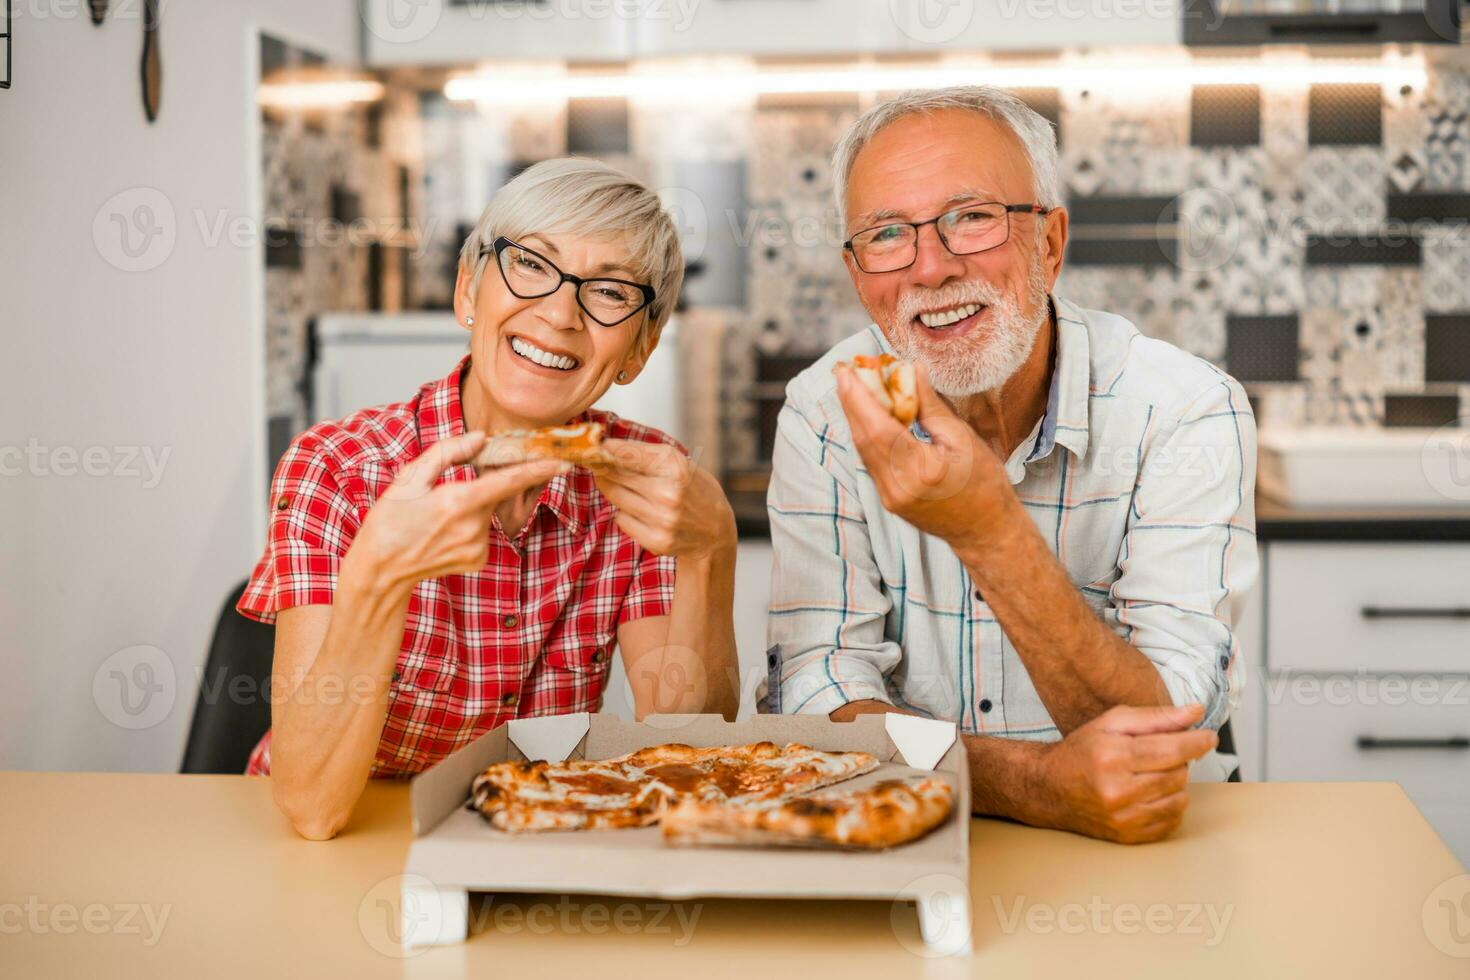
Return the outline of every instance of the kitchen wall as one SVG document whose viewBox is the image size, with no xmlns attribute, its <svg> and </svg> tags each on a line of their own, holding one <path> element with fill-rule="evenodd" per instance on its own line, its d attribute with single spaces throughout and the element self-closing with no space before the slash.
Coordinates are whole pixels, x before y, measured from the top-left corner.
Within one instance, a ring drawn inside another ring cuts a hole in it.
<svg viewBox="0 0 1470 980">
<path fill-rule="evenodd" d="M 7 670 L 0 692 L 0 768 L 170 770 L 178 766 L 200 668 L 221 602 L 257 556 L 265 532 L 264 351 L 256 87 L 261 29 L 344 61 L 356 55 L 359 28 L 351 1 L 240 0 L 225 4 L 163 4 L 161 39 L 164 75 L 161 116 L 151 125 L 144 119 L 138 81 L 142 4 L 115 4 L 112 19 L 94 28 L 83 4 L 14 4 L 14 87 L 0 95 L 0 266 L 11 271 L 0 299 L 0 326 L 8 351 L 0 361 L 0 446 L 7 450 L 0 492 L 0 658 Z"/>
<path fill-rule="evenodd" d="M 1032 89 L 1019 93 L 1058 127 L 1073 239 L 1059 292 L 1085 305 L 1126 314 L 1143 330 L 1222 364 L 1249 386 L 1265 424 L 1445 424 L 1470 409 L 1470 59 L 1434 53 L 1427 88 L 1384 91 L 1377 85 L 1262 86 L 1243 83 L 1136 95 L 1084 88 Z M 592 99 L 519 110 L 450 102 L 430 93 L 422 100 L 426 213 L 437 226 L 416 269 L 419 295 L 428 303 L 446 303 L 459 234 L 503 180 L 536 159 L 566 153 L 598 155 L 651 181 L 674 203 L 697 254 L 686 298 L 691 305 L 723 311 L 729 323 L 720 394 L 726 409 L 724 457 L 728 469 L 760 468 L 781 377 L 866 321 L 837 255 L 842 232 L 832 201 L 827 159 L 834 138 L 861 108 L 857 98 L 656 106 Z"/>
</svg>

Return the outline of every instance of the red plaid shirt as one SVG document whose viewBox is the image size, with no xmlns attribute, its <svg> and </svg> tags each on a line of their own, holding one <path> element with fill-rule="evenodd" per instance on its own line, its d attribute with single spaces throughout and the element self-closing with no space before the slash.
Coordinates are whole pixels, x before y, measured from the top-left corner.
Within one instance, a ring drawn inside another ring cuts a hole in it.
<svg viewBox="0 0 1470 980">
<path fill-rule="evenodd" d="M 544 489 L 522 534 L 513 541 L 493 522 L 488 563 L 481 572 L 421 581 L 413 591 L 372 776 L 391 777 L 420 772 L 510 718 L 596 710 L 603 696 L 618 626 L 631 620 L 670 613 L 676 562 L 646 552 L 614 523 L 615 508 L 600 494 L 589 471 L 577 469 L 552 479 Z M 343 420 L 319 423 L 295 439 L 278 466 L 272 483 L 270 538 L 237 609 L 251 618 L 270 623 L 282 607 L 332 603 L 339 566 L 367 512 L 401 469 L 436 442 L 465 432 L 459 385 L 468 357 L 447 377 L 423 386 L 411 401 L 366 409 Z M 609 437 L 678 445 L 663 433 L 593 410 L 587 417 L 606 426 Z M 251 754 L 247 773 L 268 774 L 270 763 L 269 731 Z M 474 468 L 464 464 L 446 469 L 439 482 L 473 480 Z"/>
</svg>

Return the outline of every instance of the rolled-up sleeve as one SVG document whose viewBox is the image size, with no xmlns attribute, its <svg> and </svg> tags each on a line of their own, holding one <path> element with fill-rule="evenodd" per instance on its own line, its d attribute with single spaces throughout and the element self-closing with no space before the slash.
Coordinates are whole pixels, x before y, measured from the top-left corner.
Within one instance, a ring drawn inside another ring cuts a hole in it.
<svg viewBox="0 0 1470 980">
<path fill-rule="evenodd" d="M 271 488 L 271 515 L 267 545 L 236 608 L 242 615 L 271 624 L 281 609 L 307 605 L 329 605 L 333 601 L 340 564 L 361 525 L 365 508 L 355 504 L 341 485 L 337 464 L 322 446 L 305 433 L 293 442 L 278 464 Z"/>
<path fill-rule="evenodd" d="M 885 679 L 901 660 L 901 646 L 885 636 L 885 624 L 891 605 L 872 554 L 867 525 L 856 489 L 856 461 L 844 425 L 836 431 L 816 407 L 805 407 L 788 399 L 779 416 L 768 501 L 774 559 L 768 627 L 769 642 L 780 646 L 779 661 L 772 665 L 765 702 L 770 709 L 788 713 L 828 713 L 848 702 L 868 699 L 889 701 Z"/>
<path fill-rule="evenodd" d="M 1150 442 L 1142 457 L 1107 617 L 1121 635 L 1155 664 L 1174 704 L 1201 703 L 1206 707 L 1205 725 L 1217 728 L 1223 724 L 1244 682 L 1244 663 L 1233 628 L 1258 574 L 1253 491 L 1255 480 L 1255 423 L 1245 393 L 1235 381 L 1224 377 Z"/>
</svg>

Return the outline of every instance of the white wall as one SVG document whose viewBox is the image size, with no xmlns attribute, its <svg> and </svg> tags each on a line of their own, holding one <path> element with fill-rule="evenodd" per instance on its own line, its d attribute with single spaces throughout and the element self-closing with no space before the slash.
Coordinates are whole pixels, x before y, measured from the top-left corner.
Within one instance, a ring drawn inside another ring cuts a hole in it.
<svg viewBox="0 0 1470 980">
<path fill-rule="evenodd" d="M 198 676 L 219 604 L 258 554 L 264 525 L 262 262 L 258 247 L 207 242 L 195 216 L 257 219 L 259 170 L 254 101 L 260 29 L 341 59 L 355 58 L 360 36 L 353 0 L 242 0 L 162 4 L 163 102 L 160 120 L 146 124 L 140 96 L 141 3 L 127 3 L 101 28 L 92 27 L 79 0 L 40 0 L 15 5 L 14 87 L 0 95 L 0 471 L 0 768 L 171 770 L 178 766 Z M 94 241 L 98 211 L 119 192 L 131 192 L 110 209 L 129 219 L 148 200 L 163 198 L 174 210 L 176 234 L 170 251 L 160 236 L 142 257 L 168 256 L 150 271 L 122 271 L 118 231 L 105 209 Z M 137 681 L 137 663 L 155 667 L 153 686 L 165 686 L 138 715 L 122 711 L 112 668 Z M 128 460 L 110 447 L 145 447 L 168 455 L 158 483 L 117 472 Z M 95 474 L 61 475 L 87 447 L 108 447 L 88 460 Z M 99 698 L 93 680 L 108 657 L 140 644 L 163 652 L 124 654 L 102 673 Z M 46 450 L 37 463 L 16 455 L 30 444 Z M 178 679 L 171 699 L 165 672 Z"/>
</svg>

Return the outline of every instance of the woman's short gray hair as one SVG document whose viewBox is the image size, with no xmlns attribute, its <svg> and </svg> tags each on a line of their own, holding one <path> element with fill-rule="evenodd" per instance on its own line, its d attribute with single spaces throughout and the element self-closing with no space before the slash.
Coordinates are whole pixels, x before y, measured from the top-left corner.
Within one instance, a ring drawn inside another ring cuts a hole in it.
<svg viewBox="0 0 1470 980">
<path fill-rule="evenodd" d="M 493 255 L 492 244 L 498 236 L 516 239 L 533 234 L 563 234 L 600 239 L 621 239 L 628 247 L 628 262 L 636 278 L 653 286 L 656 295 L 636 341 L 651 349 L 674 308 L 684 275 L 683 256 L 674 224 L 655 193 L 635 179 L 599 161 L 576 157 L 546 160 L 528 168 L 497 190 L 461 249 L 460 267 L 472 270 L 471 291 L 477 293 L 484 271 Z"/>
<path fill-rule="evenodd" d="M 991 86 L 956 86 L 949 88 L 908 92 L 871 108 L 852 123 L 837 142 L 833 155 L 834 190 L 839 214 L 846 214 L 845 193 L 853 165 L 859 153 L 877 133 L 892 123 L 907 116 L 956 109 L 970 111 L 987 116 L 1008 127 L 1018 139 L 1028 159 L 1032 171 L 1034 202 L 1048 208 L 1062 205 L 1059 177 L 1056 134 L 1050 123 L 1020 99 L 1006 90 Z"/>
</svg>

